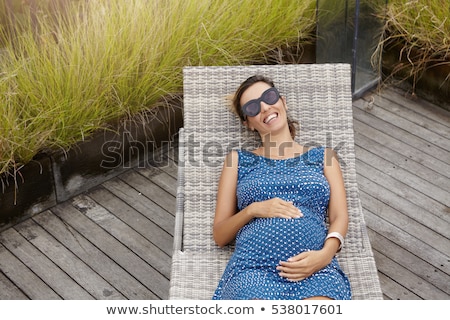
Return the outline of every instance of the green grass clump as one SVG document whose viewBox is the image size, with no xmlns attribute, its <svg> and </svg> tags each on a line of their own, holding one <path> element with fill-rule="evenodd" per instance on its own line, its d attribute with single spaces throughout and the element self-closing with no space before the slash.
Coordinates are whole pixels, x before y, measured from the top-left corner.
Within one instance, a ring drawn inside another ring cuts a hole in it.
<svg viewBox="0 0 450 320">
<path fill-rule="evenodd" d="M 20 19 L 12 20 L 14 32 L 9 28 L 0 28 L 0 37 L 4 46 L 0 51 L 0 174 L 27 163 L 38 153 L 59 148 L 65 149 L 84 139 L 95 131 L 106 127 L 114 120 L 136 114 L 153 106 L 165 96 L 182 92 L 182 67 L 190 65 L 230 65 L 243 64 L 264 59 L 264 53 L 311 37 L 315 26 L 315 1 L 269 0 L 254 1 L 250 0 L 126 0 L 98 0 L 94 1 L 66 1 L 64 10 L 48 12 L 43 5 L 28 14 L 25 9 Z"/>
<path fill-rule="evenodd" d="M 380 48 L 388 49 L 394 47 L 399 48 L 401 54 L 393 70 L 393 74 L 399 75 L 403 74 L 407 77 L 412 78 L 414 83 L 418 80 L 423 72 L 431 67 L 444 64 L 450 65 L 450 2 L 447 0 L 431 0 L 427 1 L 413 0 L 393 0 L 388 2 L 386 14 L 385 35 L 385 39 L 380 44 Z"/>
</svg>

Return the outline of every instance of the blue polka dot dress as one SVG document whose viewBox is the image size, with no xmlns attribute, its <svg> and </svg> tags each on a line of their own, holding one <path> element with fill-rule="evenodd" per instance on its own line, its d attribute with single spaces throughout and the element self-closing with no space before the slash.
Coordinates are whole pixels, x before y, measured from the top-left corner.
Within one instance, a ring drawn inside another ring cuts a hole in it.
<svg viewBox="0 0 450 320">
<path fill-rule="evenodd" d="M 235 249 L 214 293 L 213 300 L 263 299 L 278 300 L 298 300 L 314 296 L 325 296 L 338 300 L 351 299 L 351 291 L 348 279 L 341 269 L 335 256 L 330 264 L 302 281 L 294 282 L 280 276 L 276 268 L 281 260 L 285 261 L 289 258 L 307 250 L 320 250 L 323 246 L 327 234 L 326 215 L 330 192 L 329 184 L 323 173 L 324 157 L 324 147 L 313 148 L 299 156 L 288 159 L 271 159 L 243 150 L 238 151 L 239 159 L 237 193 L 238 207 L 240 211 L 253 202 L 266 200 L 276 197 L 292 202 L 300 209 L 304 216 L 300 218 L 287 219 L 283 218 L 254 218 L 237 233 L 235 244 Z"/>
</svg>

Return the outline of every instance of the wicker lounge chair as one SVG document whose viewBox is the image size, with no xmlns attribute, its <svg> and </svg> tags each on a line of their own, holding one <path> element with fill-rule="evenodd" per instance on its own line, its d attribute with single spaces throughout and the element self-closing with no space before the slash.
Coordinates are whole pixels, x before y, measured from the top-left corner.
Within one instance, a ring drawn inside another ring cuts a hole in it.
<svg viewBox="0 0 450 320">
<path fill-rule="evenodd" d="M 356 179 L 355 165 L 350 66 L 346 64 L 301 64 L 297 65 L 209 67 L 188 67 L 184 69 L 184 126 L 180 131 L 177 208 L 170 290 L 170 299 L 210 299 L 216 287 L 233 249 L 233 244 L 226 248 L 219 248 L 214 242 L 212 236 L 212 226 L 215 209 L 215 199 L 224 156 L 233 148 L 254 148 L 259 138 L 240 124 L 238 117 L 227 109 L 227 97 L 234 92 L 242 81 L 254 74 L 263 74 L 273 79 L 281 94 L 286 96 L 290 116 L 301 124 L 297 139 L 300 143 L 310 145 L 321 145 L 334 148 L 339 155 L 346 185 L 349 214 L 349 229 L 344 247 L 337 258 L 349 277 L 353 293 L 353 299 L 383 299 L 377 271 L 363 216 Z"/>
</svg>

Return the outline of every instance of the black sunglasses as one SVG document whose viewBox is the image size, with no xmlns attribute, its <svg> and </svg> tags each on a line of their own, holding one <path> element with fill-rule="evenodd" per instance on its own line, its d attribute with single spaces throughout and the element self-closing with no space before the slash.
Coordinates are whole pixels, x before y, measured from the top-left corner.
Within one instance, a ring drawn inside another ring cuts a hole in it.
<svg viewBox="0 0 450 320">
<path fill-rule="evenodd" d="M 274 87 L 272 87 L 263 92 L 260 98 L 251 100 L 246 103 L 242 106 L 242 110 L 244 117 L 245 120 L 247 115 L 248 116 L 253 117 L 259 114 L 261 110 L 261 101 L 262 101 L 267 104 L 272 105 L 273 105 L 279 100 L 280 96 L 278 90 Z"/>
</svg>

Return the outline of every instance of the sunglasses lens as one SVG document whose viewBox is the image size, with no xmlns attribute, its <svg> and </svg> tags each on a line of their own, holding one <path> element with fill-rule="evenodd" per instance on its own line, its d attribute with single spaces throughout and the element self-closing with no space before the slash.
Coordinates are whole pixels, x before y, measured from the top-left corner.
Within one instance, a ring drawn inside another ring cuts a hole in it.
<svg viewBox="0 0 450 320">
<path fill-rule="evenodd" d="M 269 89 L 265 91 L 259 99 L 252 100 L 248 102 L 244 105 L 242 109 L 244 114 L 252 117 L 257 115 L 260 113 L 261 109 L 260 101 L 262 101 L 266 103 L 266 104 L 273 105 L 278 101 L 280 97 L 278 92 L 276 88 L 269 88 Z"/>
<path fill-rule="evenodd" d="M 268 104 L 272 105 L 276 103 L 278 101 L 279 97 L 278 93 L 277 93 L 276 89 L 269 89 L 269 90 L 265 92 L 262 98 L 263 101 Z"/>
<path fill-rule="evenodd" d="M 250 102 L 244 106 L 243 110 L 245 114 L 252 117 L 257 115 L 260 111 L 260 106 L 259 102 Z"/>
</svg>

